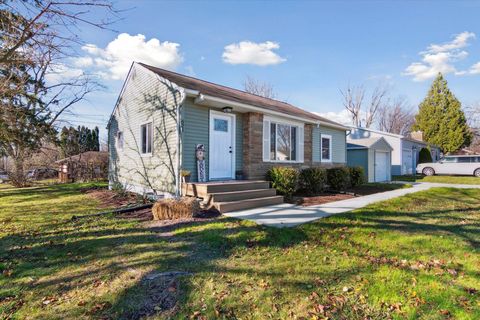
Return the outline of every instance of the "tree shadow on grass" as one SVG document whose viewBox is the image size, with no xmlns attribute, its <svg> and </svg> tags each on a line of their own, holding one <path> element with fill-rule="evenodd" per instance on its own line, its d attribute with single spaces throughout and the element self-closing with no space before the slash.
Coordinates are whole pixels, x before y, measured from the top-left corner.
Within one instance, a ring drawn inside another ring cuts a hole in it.
<svg viewBox="0 0 480 320">
<path fill-rule="evenodd" d="M 479 226 L 474 223 L 463 224 L 457 214 L 478 208 L 468 208 L 414 212 L 403 212 L 388 210 L 345 214 L 296 228 L 276 229 L 228 218 L 179 224 L 175 226 L 148 228 L 137 222 L 128 221 L 111 215 L 81 219 L 77 221 L 66 220 L 57 222 L 49 228 L 35 234 L 13 233 L 0 239 L 0 262 L 12 270 L 12 280 L 32 278 L 30 282 L 12 281 L 0 290 L 0 316 L 2 316 L 2 297 L 14 296 L 18 302 L 26 298 L 21 292 L 34 292 L 36 300 L 28 302 L 28 309 L 42 304 L 42 298 L 49 295 L 68 296 L 80 290 L 94 292 L 104 287 L 120 293 L 113 298 L 101 294 L 96 302 L 85 297 L 86 302 L 78 301 L 59 313 L 59 317 L 70 318 L 80 315 L 89 318 L 136 319 L 159 313 L 166 317 L 174 317 L 179 303 L 188 304 L 194 295 L 192 291 L 200 289 L 190 280 L 197 276 L 223 274 L 232 275 L 243 274 L 272 279 L 278 288 L 287 291 L 291 288 L 308 296 L 312 289 L 306 282 L 298 279 L 311 279 L 318 277 L 330 280 L 329 287 L 351 280 L 358 274 L 367 275 L 375 270 L 378 266 L 366 263 L 341 270 L 335 267 L 319 272 L 306 268 L 300 268 L 294 279 L 286 279 L 284 272 L 276 270 L 264 270 L 254 265 L 225 265 L 225 261 L 236 258 L 249 250 L 302 248 L 304 243 L 320 245 L 317 250 L 325 250 L 321 245 L 326 244 L 325 233 L 335 236 L 328 241 L 342 247 L 355 259 L 364 259 L 363 254 L 366 249 L 341 238 L 342 228 L 355 226 L 373 230 L 396 231 L 421 234 L 426 232 L 434 234 L 447 233 L 462 237 L 474 248 L 478 248 Z M 43 307 L 42 315 L 52 316 L 61 305 L 59 301 Z M 230 303 L 229 312 L 234 312 L 244 301 L 239 299 Z M 429 216 L 439 219 L 443 216 L 445 221 L 440 224 L 432 223 L 424 219 Z"/>
<path fill-rule="evenodd" d="M 32 278 L 29 284 L 19 284 L 14 280 L 0 291 L 0 300 L 11 295 L 23 301 L 21 291 L 35 291 L 39 300 L 50 295 L 62 296 L 88 287 L 95 291 L 95 284 L 99 282 L 115 282 L 129 272 L 137 270 L 142 275 L 137 284 L 130 287 L 127 291 L 136 292 L 135 296 L 144 301 L 152 300 L 149 306 L 159 299 L 166 305 L 172 305 L 171 295 L 162 293 L 154 299 L 148 294 L 167 286 L 167 291 L 172 283 L 170 278 L 160 277 L 153 281 L 143 280 L 151 273 L 177 271 L 195 273 L 214 268 L 217 260 L 226 258 L 240 247 L 248 247 L 253 245 L 251 238 L 261 230 L 262 236 L 253 243 L 258 246 L 288 246 L 304 239 L 301 232 L 287 232 L 277 236 L 278 230 L 252 225 L 248 225 L 233 219 L 224 219 L 194 222 L 166 228 L 146 228 L 139 222 L 126 221 L 109 214 L 108 216 L 87 218 L 76 221 L 63 220 L 51 225 L 48 229 L 34 234 L 22 233 L 14 233 L 2 237 L 0 243 L 0 264 L 8 265 L 12 279 Z M 103 308 L 96 308 L 90 303 L 72 306 L 64 316 L 68 317 L 81 313 L 91 316 L 117 314 L 111 318 L 141 313 L 141 305 L 129 303 L 130 295 L 125 292 L 126 299 L 121 299 L 110 307 L 107 303 Z M 159 310 L 143 306 L 144 314 Z M 171 236 L 158 236 L 166 230 L 175 233 Z M 56 308 L 54 303 L 43 308 Z M 146 288 L 145 295 L 137 294 Z M 41 305 L 41 300 L 32 303 Z M 0 316 L 3 307 L 0 302 Z M 145 270 L 152 270 L 145 275 Z"/>
</svg>

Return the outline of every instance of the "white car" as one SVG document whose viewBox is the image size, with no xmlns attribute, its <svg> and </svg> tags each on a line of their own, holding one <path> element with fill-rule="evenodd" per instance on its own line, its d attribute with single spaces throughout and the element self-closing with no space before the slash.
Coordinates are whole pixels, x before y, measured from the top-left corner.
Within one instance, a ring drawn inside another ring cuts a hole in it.
<svg viewBox="0 0 480 320">
<path fill-rule="evenodd" d="M 8 173 L 6 171 L 0 170 L 0 181 L 5 181 L 9 180 Z"/>
<path fill-rule="evenodd" d="M 472 175 L 480 178 L 480 156 L 464 155 L 458 155 L 456 156 L 446 156 L 438 161 L 433 163 L 424 163 L 417 165 L 416 172 L 427 176 L 437 175 Z"/>
</svg>

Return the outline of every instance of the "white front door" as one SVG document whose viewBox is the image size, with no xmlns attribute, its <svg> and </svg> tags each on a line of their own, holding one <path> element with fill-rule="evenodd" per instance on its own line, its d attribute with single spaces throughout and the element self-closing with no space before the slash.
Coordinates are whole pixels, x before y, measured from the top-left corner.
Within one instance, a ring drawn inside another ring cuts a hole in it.
<svg viewBox="0 0 480 320">
<path fill-rule="evenodd" d="M 388 175 L 388 154 L 387 152 L 383 152 L 375 151 L 375 182 L 382 182 L 387 181 L 389 180 Z"/>
<path fill-rule="evenodd" d="M 213 111 L 210 111 L 210 119 L 209 160 L 209 179 L 231 179 L 235 178 L 235 174 L 234 170 L 235 166 L 235 115 L 222 113 Z"/>
</svg>

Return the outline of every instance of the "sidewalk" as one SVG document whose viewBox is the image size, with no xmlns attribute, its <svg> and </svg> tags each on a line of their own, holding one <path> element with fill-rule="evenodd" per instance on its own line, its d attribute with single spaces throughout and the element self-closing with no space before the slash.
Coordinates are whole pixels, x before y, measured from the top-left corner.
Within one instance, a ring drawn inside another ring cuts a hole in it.
<svg viewBox="0 0 480 320">
<path fill-rule="evenodd" d="M 400 189 L 344 200 L 313 206 L 305 207 L 286 203 L 264 207 L 226 213 L 224 215 L 235 218 L 249 220 L 259 224 L 275 227 L 291 227 L 333 215 L 350 211 L 361 208 L 373 203 L 390 199 L 436 187 L 465 188 L 480 188 L 480 185 L 451 184 L 419 182 L 414 184 L 411 188 Z"/>
</svg>

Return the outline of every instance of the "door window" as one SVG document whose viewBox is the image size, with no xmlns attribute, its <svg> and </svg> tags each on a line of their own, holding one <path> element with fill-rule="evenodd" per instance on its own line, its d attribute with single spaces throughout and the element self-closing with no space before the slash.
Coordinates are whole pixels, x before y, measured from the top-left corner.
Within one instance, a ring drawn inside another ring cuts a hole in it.
<svg viewBox="0 0 480 320">
<path fill-rule="evenodd" d="M 223 119 L 214 119 L 214 129 L 215 131 L 228 132 L 228 121 Z"/>
</svg>

